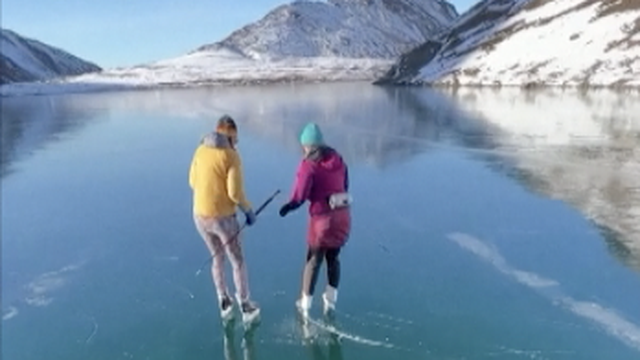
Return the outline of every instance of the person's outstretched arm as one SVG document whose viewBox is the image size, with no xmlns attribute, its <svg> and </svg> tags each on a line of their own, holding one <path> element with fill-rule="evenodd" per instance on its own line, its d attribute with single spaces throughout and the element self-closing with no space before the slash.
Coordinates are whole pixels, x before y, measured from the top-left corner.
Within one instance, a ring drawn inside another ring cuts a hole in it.
<svg viewBox="0 0 640 360">
<path fill-rule="evenodd" d="M 296 177 L 295 181 L 289 202 L 284 205 L 280 210 L 280 215 L 285 217 L 288 212 L 293 211 L 300 207 L 309 197 L 313 181 L 312 173 L 310 167 L 303 160 L 300 164 L 296 173 Z"/>
</svg>

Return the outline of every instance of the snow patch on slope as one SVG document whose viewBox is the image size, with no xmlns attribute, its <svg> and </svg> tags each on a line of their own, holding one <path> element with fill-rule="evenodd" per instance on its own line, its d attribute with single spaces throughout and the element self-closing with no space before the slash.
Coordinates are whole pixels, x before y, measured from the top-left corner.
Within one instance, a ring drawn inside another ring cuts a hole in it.
<svg viewBox="0 0 640 360">
<path fill-rule="evenodd" d="M 596 86 L 623 87 L 640 86 L 640 42 L 636 40 L 640 33 L 640 2 L 616 0 L 564 0 L 560 1 L 540 0 L 485 0 L 475 6 L 457 20 L 448 34 L 439 39 L 441 47 L 436 54 L 412 69 L 398 68 L 390 75 L 395 82 L 421 84 L 425 83 L 449 85 L 502 85 L 525 86 L 547 85 L 556 86 Z"/>
</svg>

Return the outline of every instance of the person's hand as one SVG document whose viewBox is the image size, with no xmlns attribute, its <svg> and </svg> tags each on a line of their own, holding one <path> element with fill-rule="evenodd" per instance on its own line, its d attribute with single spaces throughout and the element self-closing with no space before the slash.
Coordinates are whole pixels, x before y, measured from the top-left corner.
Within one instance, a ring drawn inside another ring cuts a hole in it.
<svg viewBox="0 0 640 360">
<path fill-rule="evenodd" d="M 244 212 L 247 226 L 251 226 L 256 223 L 257 218 L 253 210 L 252 209 L 248 209 L 250 210 Z"/>
<path fill-rule="evenodd" d="M 279 211 L 279 215 L 282 217 L 284 217 L 290 212 L 296 208 L 294 204 L 290 202 L 288 202 L 281 207 Z"/>
</svg>

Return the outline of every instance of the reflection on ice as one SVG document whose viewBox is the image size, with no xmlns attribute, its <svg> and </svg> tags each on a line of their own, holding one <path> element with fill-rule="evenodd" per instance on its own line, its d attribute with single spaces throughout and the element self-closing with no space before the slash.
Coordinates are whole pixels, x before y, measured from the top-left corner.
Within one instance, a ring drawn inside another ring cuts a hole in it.
<svg viewBox="0 0 640 360">
<path fill-rule="evenodd" d="M 461 107 L 470 115 L 475 116 L 491 128 L 490 142 L 497 148 L 510 155 L 491 159 L 500 163 L 499 167 L 531 188 L 550 197 L 562 200 L 574 206 L 601 228 L 606 229 L 604 233 L 614 253 L 630 266 L 640 269 L 640 95 L 636 93 L 615 93 L 606 91 L 583 94 L 577 92 L 548 90 L 537 92 L 523 92 L 519 90 L 459 90 L 453 94 Z"/>
<path fill-rule="evenodd" d="M 2 157 L 0 164 L 0 176 L 4 177 L 11 172 L 11 165 L 17 160 L 44 146 L 48 141 L 54 141 L 61 135 L 75 130 L 82 127 L 104 111 L 100 107 L 94 106 L 83 97 L 41 97 L 35 96 L 33 97 L 3 99 L 0 108 L 2 119 L 1 143 L 2 147 L 1 151 Z"/>
<path fill-rule="evenodd" d="M 216 88 L 209 89 L 148 91 L 116 95 L 103 94 L 113 109 L 162 115 L 172 115 L 183 118 L 200 118 L 211 119 L 211 127 L 222 114 L 231 114 L 239 123 L 240 131 L 273 141 L 295 151 L 299 149 L 297 138 L 300 130 L 307 121 L 314 121 L 321 125 L 334 145 L 353 163 L 361 163 L 383 167 L 404 161 L 427 149 L 430 144 L 474 126 L 472 122 L 466 120 L 446 96 L 430 91 L 423 98 L 424 102 L 415 102 L 409 94 L 410 89 L 385 89 L 361 83 L 347 84 L 297 85 L 284 85 L 264 87 Z"/>
<path fill-rule="evenodd" d="M 454 147 L 482 157 L 490 166 L 546 196 L 562 200 L 574 206 L 601 228 L 611 251 L 628 265 L 640 270 L 640 94 L 603 91 L 542 90 L 531 92 L 509 89 L 460 89 L 446 93 L 420 88 L 381 88 L 362 83 L 288 85 L 199 89 L 172 89 L 84 95 L 73 97 L 8 98 L 3 105 L 3 121 L 9 119 L 2 133 L 2 175 L 6 174 L 12 162 L 59 134 L 82 124 L 106 110 L 140 113 L 162 116 L 173 115 L 187 122 L 189 118 L 210 119 L 211 127 L 219 116 L 227 112 L 238 120 L 242 132 L 280 144 L 294 151 L 298 151 L 297 135 L 304 122 L 315 121 L 323 126 L 332 144 L 339 148 L 352 164 L 365 164 L 384 168 L 410 159 L 416 155 L 437 147 Z"/>
<path fill-rule="evenodd" d="M 519 90 L 459 89 L 448 94 L 421 88 L 383 88 L 356 83 L 352 84 L 292 85 L 184 90 L 166 90 L 101 94 L 99 99 L 109 109 L 164 115 L 171 114 L 181 118 L 210 118 L 212 123 L 225 112 L 239 120 L 242 131 L 274 141 L 296 151 L 298 130 L 308 121 L 316 121 L 324 127 L 333 144 L 341 149 L 350 162 L 385 167 L 402 162 L 433 147 L 448 146 L 461 147 L 474 154 L 480 154 L 492 167 L 511 176 L 530 188 L 573 205 L 602 228 L 613 252 L 627 264 L 640 270 L 640 95 L 636 93 L 616 93 L 605 91 L 582 93 L 575 91 L 546 90 L 529 92 Z"/>
</svg>

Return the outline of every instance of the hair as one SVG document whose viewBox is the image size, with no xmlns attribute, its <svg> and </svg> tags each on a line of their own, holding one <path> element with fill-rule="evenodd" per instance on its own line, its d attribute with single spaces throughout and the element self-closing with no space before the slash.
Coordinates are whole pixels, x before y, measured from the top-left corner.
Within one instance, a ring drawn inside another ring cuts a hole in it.
<svg viewBox="0 0 640 360">
<path fill-rule="evenodd" d="M 237 137 L 238 130 L 235 121 L 228 115 L 223 115 L 218 121 L 216 127 L 216 132 L 223 134 L 229 137 Z"/>
</svg>

